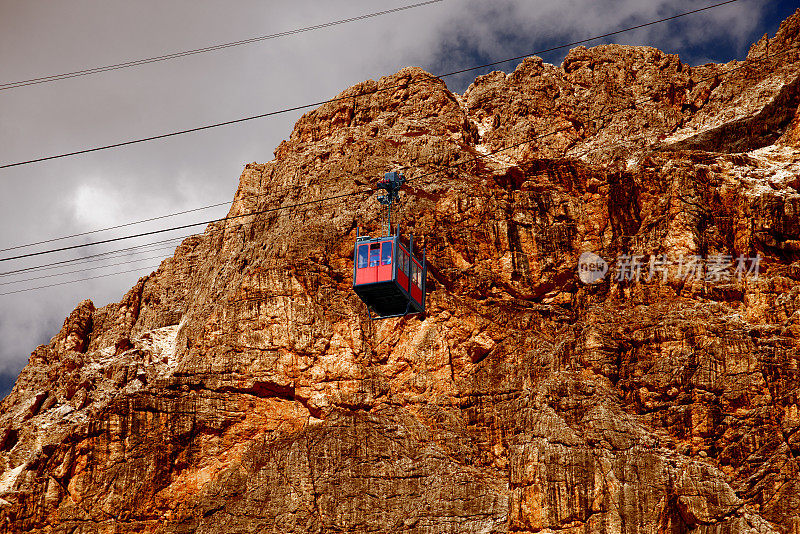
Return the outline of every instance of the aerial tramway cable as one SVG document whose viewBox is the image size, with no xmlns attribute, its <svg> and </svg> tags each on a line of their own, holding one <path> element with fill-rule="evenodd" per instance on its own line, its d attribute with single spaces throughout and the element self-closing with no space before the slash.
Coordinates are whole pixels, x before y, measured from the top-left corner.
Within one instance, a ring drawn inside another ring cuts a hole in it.
<svg viewBox="0 0 800 534">
<path fill-rule="evenodd" d="M 6 281 L 0 281 L 0 286 L 10 285 L 25 282 L 68 275 L 69 274 L 73 274 L 81 272 L 96 271 L 100 269 L 150 260 L 154 260 L 157 259 L 162 260 L 164 259 L 163 255 L 156 256 L 120 262 L 100 266 L 74 270 L 61 273 L 57 273 L 16 280 Z"/>
<path fill-rule="evenodd" d="M 154 230 L 126 236 L 122 236 L 91 242 L 23 254 L 15 256 L 0 258 L 0 262 L 20 259 L 92 246 L 152 235 L 204 225 L 215 223 L 228 221 L 261 214 L 293 208 L 351 196 L 359 194 L 372 192 L 372 189 L 363 190 L 325 198 L 297 203 L 287 206 L 279 206 L 242 214 L 203 221 Z"/>
<path fill-rule="evenodd" d="M 144 233 L 133 236 L 123 236 L 116 238 L 93 243 L 89 243 L 34 253 L 17 257 L 7 258 L 0 259 L 0 261 L 4 261 L 54 252 L 87 246 L 137 237 L 183 228 L 189 226 L 196 226 L 213 222 L 220 222 L 232 219 L 250 216 L 268 212 L 289 209 L 299 206 L 308 205 L 375 191 L 372 189 L 368 189 L 320 199 L 318 199 L 288 206 L 280 206 L 227 218 L 218 219 L 211 221 L 198 223 Z M 486 154 L 479 154 L 474 156 L 466 161 L 452 164 L 444 166 L 444 168 L 455 168 L 466 163 L 497 154 L 499 153 L 569 129 L 570 128 L 564 127 L 534 137 L 506 147 L 501 148 Z M 798 50 L 798 45 L 773 54 L 767 55 L 729 70 L 729 71 L 704 78 L 698 81 L 698 83 L 710 79 L 725 77 L 736 71 L 743 69 L 752 67 L 754 63 L 782 55 L 794 50 Z M 594 120 L 616 114 L 626 110 L 631 106 L 639 104 L 653 99 L 655 97 L 651 96 L 638 100 L 619 110 L 610 111 L 592 118 Z M 413 178 L 407 179 L 408 182 L 438 173 L 442 168 L 420 175 Z M 15 272 L 32 269 L 36 269 L 39 267 L 29 267 Z M 20 292 L 30 290 L 40 289 L 40 287 L 17 291 Z M 86 279 L 73 281 L 78 282 L 94 278 L 94 277 Z M 411 167 L 407 166 L 402 169 L 408 169 Z M 652 147 L 659 143 L 653 143 Z M 429 164 L 423 163 L 419 165 L 427 165 Z M 249 223 L 243 223 L 242 226 Z M 2 275 L 7 273 L 0 273 Z"/>
<path fill-rule="evenodd" d="M 177 136 L 268 117 L 320 106 L 329 103 L 347 100 L 358 97 L 408 86 L 408 83 L 404 85 L 397 85 L 366 91 L 360 94 L 334 98 L 286 108 L 241 118 L 136 139 L 64 153 L 0 165 L 0 169 L 9 168 L 115 148 Z M 726 1 L 645 23 L 545 49 L 531 52 L 521 56 L 517 56 L 437 75 L 432 75 L 433 78 L 444 78 L 516 60 L 533 55 L 537 55 L 585 43 L 649 26 L 665 22 L 707 10 L 733 3 L 739 0 L 726 0 Z M 411 84 L 422 83 L 421 80 L 408 82 Z"/>
<path fill-rule="evenodd" d="M 25 243 L 4 248 L 0 248 L 0 252 L 5 252 L 68 239 L 90 235 L 98 233 L 145 223 L 213 208 L 232 204 L 232 201 L 226 201 L 199 207 L 161 215 L 88 231 L 47 239 L 35 242 Z M 276 196 L 282 193 L 305 188 L 305 183 L 292 186 L 287 186 L 273 189 L 265 193 L 246 193 L 243 198 L 249 200 L 255 198 L 259 198 Z"/>
<path fill-rule="evenodd" d="M 0 83 L 0 91 L 61 80 L 90 75 L 163 61 L 230 48 L 326 28 L 403 11 L 444 1 L 445 0 L 428 0 L 414 4 L 329 22 L 306 27 L 225 43 L 221 43 L 200 48 L 123 62 L 115 64 L 84 69 L 65 73 L 34 78 L 13 82 Z"/>
<path fill-rule="evenodd" d="M 235 216 L 216 219 L 172 227 L 153 231 L 67 247 L 53 249 L 4 258 L 0 258 L 0 262 L 45 254 L 110 242 L 156 234 L 178 229 L 183 229 L 238 218 L 305 205 L 371 192 L 374 189 L 367 189 L 287 206 L 268 209 Z M 572 129 L 571 125 L 537 135 L 533 137 L 488 153 L 475 155 L 462 162 L 443 166 L 443 168 L 456 168 L 464 164 L 494 155 L 504 151 Z M 695 83 L 726 77 L 734 72 L 751 67 L 755 63 L 781 56 L 798 49 L 799 45 L 791 47 L 779 52 L 763 56 L 722 73 L 718 73 L 698 80 Z M 653 100 L 655 95 L 642 98 L 632 102 L 623 108 L 606 112 L 586 119 L 592 121 L 612 116 L 627 110 L 631 107 Z M 126 226 L 179 214 L 185 212 L 178 212 L 151 219 L 147 219 L 113 227 L 95 230 L 77 235 L 84 235 Z M 37 244 L 70 238 L 75 236 L 65 236 L 35 243 L 23 244 L 1 250 L 9 250 L 23 248 Z M 408 182 L 435 174 L 442 169 L 438 169 L 406 180 Z M 399 170 L 409 170 L 413 167 L 409 165 L 397 168 Z M 424 162 L 414 165 L 415 167 L 432 165 Z M 303 188 L 302 185 L 288 187 L 287 189 Z"/>
<path fill-rule="evenodd" d="M 33 288 L 29 288 L 5 292 L 0 293 L 0 296 L 21 293 L 35 290 L 42 289 L 86 281 L 135 272 L 142 272 L 141 267 L 140 268 L 122 271 L 89 277 L 78 280 L 67 281 L 45 285 Z M 158 267 L 157 265 L 152 267 L 146 268 L 152 270 Z"/>
<path fill-rule="evenodd" d="M 128 255 L 143 252 L 147 249 L 156 245 L 162 245 L 166 243 L 175 243 L 196 234 L 186 234 L 181 236 L 120 249 L 59 261 L 0 272 L 0 277 L 13 275 L 25 272 L 48 270 L 59 268 L 69 264 L 93 263 L 99 261 L 103 261 L 117 255 Z M 166 245 L 152 249 L 148 251 L 159 250 L 164 250 L 170 248 L 174 248 L 174 245 Z"/>
</svg>

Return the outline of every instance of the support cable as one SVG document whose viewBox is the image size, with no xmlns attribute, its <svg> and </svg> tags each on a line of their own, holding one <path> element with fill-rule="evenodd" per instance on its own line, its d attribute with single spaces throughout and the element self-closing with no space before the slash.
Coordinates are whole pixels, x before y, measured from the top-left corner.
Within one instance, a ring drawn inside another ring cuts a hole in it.
<svg viewBox="0 0 800 534">
<path fill-rule="evenodd" d="M 360 94 L 333 98 L 312 103 L 295 106 L 241 118 L 140 138 L 59 154 L 34 158 L 22 161 L 0 165 L 0 169 L 9 168 L 115 148 L 177 136 L 268 117 L 320 106 L 329 103 L 346 100 L 408 86 L 410 84 L 422 83 L 412 81 L 402 86 L 396 85 L 367 91 Z M 444 78 L 527 57 L 553 51 L 619 34 L 652 25 L 672 20 L 732 3 L 739 0 L 726 0 L 726 1 L 646 23 L 637 25 L 596 36 L 542 50 L 534 51 L 528 54 L 505 59 L 434 76 L 434 78 Z"/>
</svg>

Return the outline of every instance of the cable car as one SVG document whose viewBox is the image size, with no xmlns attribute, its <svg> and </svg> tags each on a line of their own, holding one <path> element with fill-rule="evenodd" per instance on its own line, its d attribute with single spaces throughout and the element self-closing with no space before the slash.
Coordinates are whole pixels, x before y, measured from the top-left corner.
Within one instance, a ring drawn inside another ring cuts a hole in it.
<svg viewBox="0 0 800 534">
<path fill-rule="evenodd" d="M 377 187 L 386 191 L 385 195 L 379 197 L 379 201 L 389 207 L 386 236 L 373 238 L 369 236 L 361 236 L 358 229 L 354 251 L 353 290 L 367 306 L 371 319 L 373 311 L 379 318 L 398 317 L 413 313 L 425 313 L 425 291 L 427 270 L 425 250 L 421 256 L 414 254 L 414 240 L 412 235 L 407 245 L 398 233 L 391 235 L 391 205 L 398 197 L 399 190 L 405 180 L 399 172 L 385 173 Z"/>
</svg>

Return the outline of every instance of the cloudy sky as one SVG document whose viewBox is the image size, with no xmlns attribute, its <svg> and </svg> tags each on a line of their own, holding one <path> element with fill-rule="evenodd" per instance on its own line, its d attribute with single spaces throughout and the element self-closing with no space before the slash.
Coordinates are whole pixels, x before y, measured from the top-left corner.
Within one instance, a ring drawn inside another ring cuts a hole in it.
<svg viewBox="0 0 800 534">
<path fill-rule="evenodd" d="M 437 3 L 378 17 L 213 52 L 94 75 L 0 90 L 0 165 L 160 134 L 323 100 L 364 79 L 375 79 L 412 64 L 437 74 L 524 54 L 716 3 L 696 0 L 443 0 Z M 158 141 L 0 170 L 0 249 L 232 200 L 243 164 L 270 160 L 275 147 L 288 136 L 301 111 Z M 40 1 L 0 0 L 0 84 L 108 65 L 286 31 L 414 4 L 420 0 L 255 1 L 189 0 L 154 1 L 88 0 Z M 90 298 L 99 306 L 115 300 L 170 253 L 174 242 L 59 267 L 0 276 L 0 396 L 22 367 L 35 346 L 48 341 L 80 299 Z M 676 21 L 628 33 L 604 42 L 654 45 L 692 64 L 743 58 L 750 43 L 775 29 L 798 5 L 793 1 L 742 0 Z M 0 251 L 0 259 L 21 253 L 219 217 L 227 211 L 227 205 L 182 216 L 30 248 Z M 186 231 L 18 261 L 0 261 L 0 273 L 72 259 L 184 235 Z M 451 90 L 462 92 L 477 73 L 446 79 Z M 116 275 L 20 293 L 11 292 L 111 273 Z M 544 55 L 547 62 L 560 63 L 566 50 Z M 513 71 L 515 61 L 494 68 Z"/>
</svg>

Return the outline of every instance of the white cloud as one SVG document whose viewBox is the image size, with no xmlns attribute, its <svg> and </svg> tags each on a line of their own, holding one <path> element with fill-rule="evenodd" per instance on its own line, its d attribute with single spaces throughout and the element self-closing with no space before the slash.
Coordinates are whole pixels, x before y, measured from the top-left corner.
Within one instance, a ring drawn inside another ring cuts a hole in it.
<svg viewBox="0 0 800 534">
<path fill-rule="evenodd" d="M 91 230 L 119 224 L 126 221 L 128 216 L 127 210 L 123 211 L 118 191 L 111 190 L 96 184 L 82 184 L 78 186 L 70 200 L 74 218 L 80 226 L 86 230 Z"/>
</svg>

